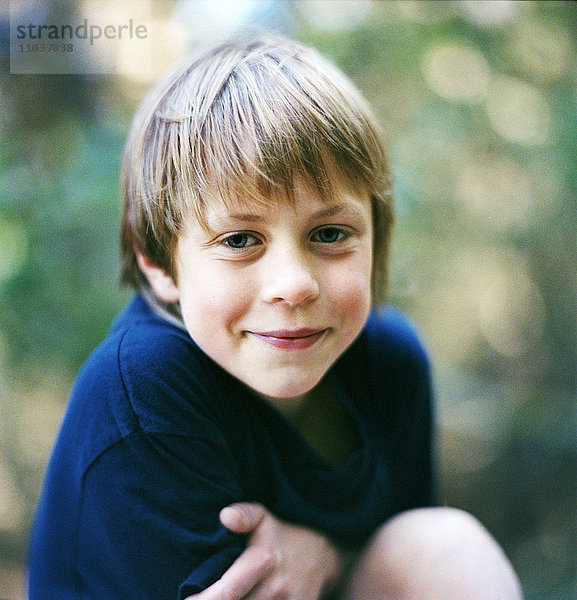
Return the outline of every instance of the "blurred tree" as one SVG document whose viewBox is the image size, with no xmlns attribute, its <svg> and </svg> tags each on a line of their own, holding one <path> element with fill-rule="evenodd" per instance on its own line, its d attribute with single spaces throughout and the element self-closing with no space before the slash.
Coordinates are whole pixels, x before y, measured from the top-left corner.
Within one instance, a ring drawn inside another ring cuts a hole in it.
<svg viewBox="0 0 577 600">
<path fill-rule="evenodd" d="M 394 244 L 391 300 L 414 317 L 432 351 L 436 371 L 441 435 L 440 454 L 447 501 L 479 515 L 504 545 L 520 572 L 529 600 L 569 600 L 577 591 L 577 259 L 577 54 L 576 50 L 577 6 L 570 2 L 347 1 L 295 0 L 283 2 L 273 22 L 332 57 L 361 87 L 381 118 L 392 161 L 399 219 Z M 24 556 L 26 530 L 48 451 L 73 377 L 81 363 L 103 336 L 128 294 L 117 284 L 118 173 L 123 143 L 140 86 L 121 76 L 45 75 L 10 75 L 7 52 L 2 52 L 0 146 L 0 508 L 0 562 Z M 154 0 L 160 20 L 186 14 L 180 1 Z M 176 23 L 195 40 L 202 39 L 201 23 Z M 48 2 L 49 10 L 75 10 L 76 2 Z M 2 48 L 7 48 L 7 14 L 2 12 Z M 270 16 L 274 2 L 263 0 L 261 14 Z"/>
</svg>

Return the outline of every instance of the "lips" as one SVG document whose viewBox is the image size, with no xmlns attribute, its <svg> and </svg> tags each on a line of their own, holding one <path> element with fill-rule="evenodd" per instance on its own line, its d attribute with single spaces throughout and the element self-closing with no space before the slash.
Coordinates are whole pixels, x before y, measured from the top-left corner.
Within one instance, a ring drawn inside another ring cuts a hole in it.
<svg viewBox="0 0 577 600">
<path fill-rule="evenodd" d="M 276 348 L 287 350 L 304 350 L 313 346 L 323 338 L 328 329 L 324 328 L 320 329 L 301 328 L 293 330 L 279 330 L 260 332 L 249 332 L 258 339 Z"/>
</svg>

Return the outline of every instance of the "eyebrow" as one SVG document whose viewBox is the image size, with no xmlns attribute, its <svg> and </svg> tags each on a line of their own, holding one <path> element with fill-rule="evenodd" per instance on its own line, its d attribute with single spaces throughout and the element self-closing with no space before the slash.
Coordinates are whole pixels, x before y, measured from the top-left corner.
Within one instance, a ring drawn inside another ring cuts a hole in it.
<svg viewBox="0 0 577 600">
<path fill-rule="evenodd" d="M 231 213 L 227 215 L 227 219 L 228 218 L 244 222 L 262 222 L 266 218 L 261 215 L 250 213 Z"/>
<path fill-rule="evenodd" d="M 334 216 L 338 214 L 350 212 L 354 214 L 359 214 L 359 210 L 355 206 L 348 204 L 335 204 L 314 213 L 310 216 L 310 220 L 315 220 Z M 244 222 L 262 222 L 267 219 L 262 215 L 251 213 L 231 213 L 227 216 L 232 219 Z"/>
<path fill-rule="evenodd" d="M 336 215 L 345 212 L 352 212 L 356 213 L 357 209 L 353 206 L 340 204 L 336 204 L 323 209 L 318 211 L 311 216 L 312 219 L 316 219 L 335 216 Z"/>
</svg>

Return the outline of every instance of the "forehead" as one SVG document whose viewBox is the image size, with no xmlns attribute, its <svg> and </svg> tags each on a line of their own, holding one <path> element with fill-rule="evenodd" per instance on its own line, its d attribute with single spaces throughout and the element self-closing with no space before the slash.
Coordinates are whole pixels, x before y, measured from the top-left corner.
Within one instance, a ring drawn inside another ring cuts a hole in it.
<svg viewBox="0 0 577 600">
<path fill-rule="evenodd" d="M 302 180 L 296 182 L 291 190 L 259 198 L 244 197 L 239 194 L 228 198 L 212 197 L 205 201 L 198 220 L 203 228 L 210 229 L 224 219 L 233 219 L 240 222 L 263 222 L 277 216 L 279 212 L 308 219 L 355 217 L 365 218 L 371 214 L 371 200 L 368 192 L 362 189 L 357 190 L 341 182 L 332 183 L 330 190 L 321 190 Z"/>
</svg>

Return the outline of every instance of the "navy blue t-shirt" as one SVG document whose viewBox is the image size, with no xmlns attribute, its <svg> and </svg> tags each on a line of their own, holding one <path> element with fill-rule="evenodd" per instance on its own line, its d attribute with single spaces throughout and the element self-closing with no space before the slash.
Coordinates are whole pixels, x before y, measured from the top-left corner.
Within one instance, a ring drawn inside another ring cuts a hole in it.
<svg viewBox="0 0 577 600">
<path fill-rule="evenodd" d="M 395 310 L 372 313 L 363 332 L 326 375 L 357 426 L 361 444 L 340 467 L 331 466 L 280 413 L 215 364 L 195 344 L 186 331 L 156 314 L 138 294 L 117 320 L 106 340 L 98 347 L 80 372 L 50 461 L 30 540 L 29 567 L 29 600 L 156 600 L 184 598 L 205 588 L 219 578 L 244 548 L 244 538 L 227 531 L 219 522 L 219 510 L 236 501 L 259 501 L 282 520 L 313 528 L 348 546 L 364 545 L 379 525 L 399 511 L 433 503 L 430 376 L 426 354 L 406 320 Z"/>
</svg>

